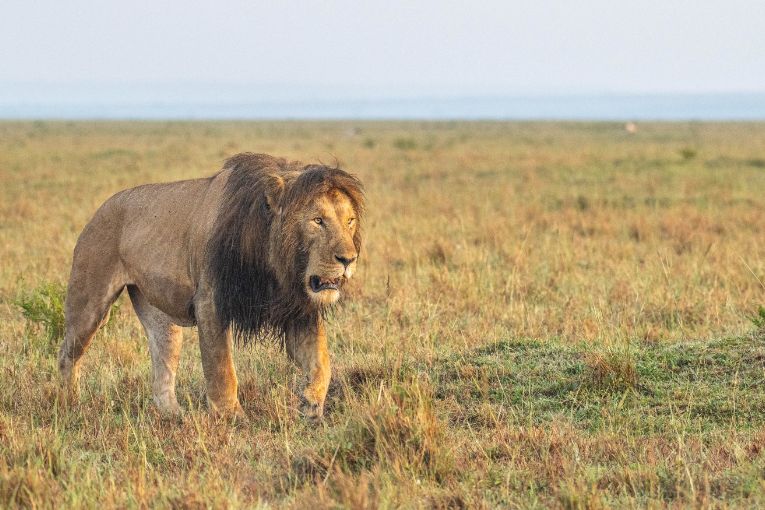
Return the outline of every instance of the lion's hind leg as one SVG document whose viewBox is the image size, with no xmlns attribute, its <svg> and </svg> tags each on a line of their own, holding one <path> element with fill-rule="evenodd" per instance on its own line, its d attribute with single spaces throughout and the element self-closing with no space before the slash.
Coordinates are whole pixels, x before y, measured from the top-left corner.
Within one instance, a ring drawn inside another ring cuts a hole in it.
<svg viewBox="0 0 765 510">
<path fill-rule="evenodd" d="M 134 308 L 148 336 L 152 363 L 152 382 L 153 400 L 162 413 L 173 415 L 181 414 L 181 409 L 177 401 L 175 389 L 176 372 L 180 356 L 182 344 L 182 328 L 174 323 L 171 317 L 150 304 L 137 287 L 130 285 L 128 291 Z"/>
<path fill-rule="evenodd" d="M 79 392 L 79 363 L 96 332 L 108 319 L 111 306 L 119 296 L 124 288 L 124 284 L 117 273 L 111 274 L 107 273 L 100 281 L 94 281 L 93 277 L 81 268 L 75 265 L 69 282 L 65 304 L 65 315 L 66 321 L 64 341 L 59 351 L 58 363 L 64 386 L 70 394 L 75 395 Z"/>
</svg>

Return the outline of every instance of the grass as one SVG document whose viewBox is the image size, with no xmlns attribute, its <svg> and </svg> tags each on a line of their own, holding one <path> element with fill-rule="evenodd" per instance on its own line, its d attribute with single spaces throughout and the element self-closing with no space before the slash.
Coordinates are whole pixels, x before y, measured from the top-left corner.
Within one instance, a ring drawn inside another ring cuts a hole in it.
<svg viewBox="0 0 765 510">
<path fill-rule="evenodd" d="M 632 135 L 616 123 L 100 123 L 36 122 L 0 124 L 0 507 L 267 507 L 284 508 L 389 507 L 448 508 L 765 507 L 765 303 L 764 124 L 645 123 Z M 85 357 L 80 403 L 59 402 L 55 355 L 60 331 L 60 282 L 66 282 L 75 238 L 97 206 L 114 191 L 142 183 L 206 176 L 215 171 L 225 157 L 244 149 L 332 163 L 336 157 L 366 182 L 369 204 L 367 239 L 353 296 L 332 319 L 329 331 L 335 370 L 325 421 L 316 427 L 298 416 L 298 373 L 275 346 L 261 344 L 236 350 L 240 395 L 248 420 L 232 423 L 214 419 L 204 409 L 204 387 L 194 329 L 186 331 L 178 387 L 186 418 L 166 421 L 152 409 L 147 341 L 125 297 Z"/>
</svg>

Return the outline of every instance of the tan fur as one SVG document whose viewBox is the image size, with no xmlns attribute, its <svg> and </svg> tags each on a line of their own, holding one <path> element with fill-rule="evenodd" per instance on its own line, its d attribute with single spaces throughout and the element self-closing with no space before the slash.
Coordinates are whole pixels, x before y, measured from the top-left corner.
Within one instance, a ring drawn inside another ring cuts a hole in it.
<svg viewBox="0 0 765 510">
<path fill-rule="evenodd" d="M 216 412 L 242 412 L 237 393 L 237 378 L 232 359 L 232 329 L 216 308 L 216 292 L 211 244 L 215 244 L 232 191 L 227 185 L 238 165 L 248 165 L 266 184 L 254 189 L 263 195 L 252 198 L 269 213 L 270 234 L 263 239 L 241 232 L 242 252 L 246 254 L 267 243 L 268 270 L 273 272 L 282 286 L 293 280 L 302 282 L 306 308 L 320 309 L 338 300 L 342 289 L 312 290 L 311 276 L 343 281 L 352 276 L 356 264 L 359 242 L 357 202 L 339 189 L 328 189 L 304 202 L 289 193 L 307 167 L 266 156 L 245 154 L 233 157 L 219 173 L 210 178 L 141 186 L 118 193 L 105 202 L 82 232 L 75 247 L 65 309 L 67 330 L 59 355 L 59 367 L 67 389 L 77 392 L 80 360 L 115 299 L 127 287 L 135 310 L 149 338 L 152 363 L 154 401 L 161 411 L 174 414 L 181 412 L 175 394 L 175 375 L 181 348 L 181 326 L 197 325 L 209 407 Z M 284 343 L 288 354 L 304 371 L 308 380 L 303 394 L 307 416 L 321 417 L 331 372 L 322 312 L 304 326 L 286 329 Z M 296 257 L 299 248 L 310 246 L 304 274 L 290 275 L 284 261 Z M 285 236 L 294 241 L 283 242 Z"/>
</svg>

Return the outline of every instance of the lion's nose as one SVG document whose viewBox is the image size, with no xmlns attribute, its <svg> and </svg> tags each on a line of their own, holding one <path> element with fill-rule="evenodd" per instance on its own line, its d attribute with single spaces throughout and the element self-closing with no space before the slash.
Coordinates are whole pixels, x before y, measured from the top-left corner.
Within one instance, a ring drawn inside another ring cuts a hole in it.
<svg viewBox="0 0 765 510">
<path fill-rule="evenodd" d="M 357 257 L 355 256 L 350 257 L 346 256 L 335 255 L 336 260 L 340 262 L 346 267 L 348 266 L 355 261 Z"/>
</svg>

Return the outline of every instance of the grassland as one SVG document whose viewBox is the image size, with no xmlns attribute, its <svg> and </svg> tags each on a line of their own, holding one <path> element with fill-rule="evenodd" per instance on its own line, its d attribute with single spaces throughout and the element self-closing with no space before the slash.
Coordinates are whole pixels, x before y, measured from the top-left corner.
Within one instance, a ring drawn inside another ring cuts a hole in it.
<svg viewBox="0 0 765 510">
<path fill-rule="evenodd" d="M 765 124 L 641 124 L 633 135 L 614 123 L 0 123 L 0 507 L 309 507 L 516 508 L 687 507 L 765 507 L 765 324 L 757 311 L 765 300 Z M 336 313 L 328 330 L 336 373 L 324 422 L 316 427 L 297 416 L 297 372 L 274 345 L 260 344 L 236 349 L 245 422 L 218 421 L 207 414 L 195 331 L 188 329 L 178 382 L 186 418 L 178 422 L 161 419 L 151 406 L 148 344 L 127 300 L 95 340 L 84 361 L 82 401 L 70 407 L 57 401 L 56 320 L 47 327 L 25 319 L 17 303 L 37 297 L 41 315 L 56 318 L 56 284 L 66 282 L 75 238 L 97 206 L 113 192 L 136 184 L 210 175 L 228 155 L 247 150 L 331 163 L 336 159 L 361 177 L 368 189 L 367 240 L 352 299 Z"/>
</svg>

